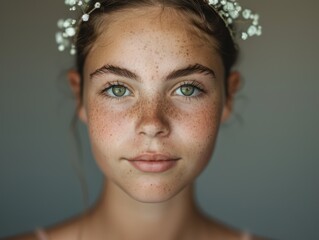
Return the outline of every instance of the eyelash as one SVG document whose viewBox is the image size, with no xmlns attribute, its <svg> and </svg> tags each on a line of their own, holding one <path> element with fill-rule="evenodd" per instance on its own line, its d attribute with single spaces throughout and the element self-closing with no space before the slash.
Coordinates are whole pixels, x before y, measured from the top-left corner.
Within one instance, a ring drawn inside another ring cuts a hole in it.
<svg viewBox="0 0 319 240">
<path fill-rule="evenodd" d="M 133 93 L 132 92 L 127 85 L 121 82 L 117 81 L 115 82 L 109 82 L 107 83 L 107 87 L 102 90 L 101 93 L 103 96 L 119 100 L 131 95 Z M 190 86 L 195 88 L 195 91 L 199 91 L 199 93 L 197 95 L 193 96 L 194 95 L 189 96 L 183 95 L 177 95 L 179 96 L 186 97 L 184 98 L 191 100 L 189 99 L 199 98 L 205 91 L 202 85 L 198 82 L 194 80 L 195 81 L 185 81 L 179 84 L 179 85 L 174 91 L 175 94 L 178 89 L 180 89 L 186 86 Z M 106 93 L 114 87 L 124 87 L 126 91 L 129 91 L 129 95 L 119 96 L 111 96 L 110 94 Z"/>
<path fill-rule="evenodd" d="M 199 91 L 199 93 L 195 96 L 188 96 L 184 95 L 181 97 L 184 97 L 189 100 L 194 99 L 198 99 L 202 94 L 206 92 L 203 87 L 202 84 L 194 80 L 192 81 L 187 81 L 180 83 L 179 87 L 174 90 L 175 93 L 178 89 L 179 89 L 185 86 L 190 86 L 195 88 L 195 91 Z M 177 96 L 182 96 L 180 95 L 179 95 Z"/>
<path fill-rule="evenodd" d="M 107 87 L 105 88 L 101 91 L 101 95 L 102 95 L 109 98 L 113 99 L 120 100 L 126 97 L 131 95 L 132 93 L 132 92 L 127 85 L 121 82 L 117 81 L 113 82 L 109 82 L 107 83 Z M 129 94 L 130 95 L 118 96 L 111 96 L 110 94 L 106 93 L 113 88 L 115 87 L 124 87 L 127 92 L 128 90 Z"/>
</svg>

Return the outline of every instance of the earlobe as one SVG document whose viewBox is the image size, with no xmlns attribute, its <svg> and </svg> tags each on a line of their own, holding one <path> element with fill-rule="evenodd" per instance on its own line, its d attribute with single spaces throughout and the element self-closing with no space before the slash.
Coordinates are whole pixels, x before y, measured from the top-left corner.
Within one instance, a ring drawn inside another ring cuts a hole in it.
<svg viewBox="0 0 319 240">
<path fill-rule="evenodd" d="M 241 77 L 239 72 L 235 71 L 233 73 L 232 71 L 226 81 L 228 81 L 227 87 L 228 86 L 227 92 L 228 90 L 228 96 L 226 96 L 226 97 L 222 114 L 222 117 L 221 122 L 224 122 L 228 120 L 231 115 L 233 109 L 234 101 L 235 96 L 238 91 L 241 82 L 240 79 Z"/>
<path fill-rule="evenodd" d="M 78 117 L 85 123 L 87 122 L 86 112 L 83 103 L 81 93 L 81 77 L 79 73 L 77 71 L 73 70 L 69 70 L 67 75 L 71 89 L 74 95 L 76 101 L 76 105 L 77 113 Z"/>
</svg>

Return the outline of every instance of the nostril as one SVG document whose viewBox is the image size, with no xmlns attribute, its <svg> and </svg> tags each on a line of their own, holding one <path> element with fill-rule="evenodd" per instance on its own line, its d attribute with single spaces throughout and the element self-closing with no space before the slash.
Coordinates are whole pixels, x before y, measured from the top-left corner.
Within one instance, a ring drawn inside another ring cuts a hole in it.
<svg viewBox="0 0 319 240">
<path fill-rule="evenodd" d="M 164 125 L 157 125 L 147 124 L 149 125 L 144 125 L 140 127 L 139 132 L 140 135 L 144 135 L 150 137 L 155 137 L 164 136 L 168 134 L 169 130 L 168 126 Z"/>
<path fill-rule="evenodd" d="M 137 125 L 137 131 L 139 135 L 144 135 L 150 137 L 155 137 L 164 136 L 168 135 L 170 127 L 169 128 L 169 123 L 166 119 L 162 118 L 157 118 L 143 117 L 139 122 Z"/>
</svg>

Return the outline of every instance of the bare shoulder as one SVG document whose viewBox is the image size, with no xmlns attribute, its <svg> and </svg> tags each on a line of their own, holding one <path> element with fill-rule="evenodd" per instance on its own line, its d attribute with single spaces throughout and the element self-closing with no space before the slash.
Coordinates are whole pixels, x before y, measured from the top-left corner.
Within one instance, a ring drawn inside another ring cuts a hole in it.
<svg viewBox="0 0 319 240">
<path fill-rule="evenodd" d="M 43 230 L 43 235 L 46 236 L 42 239 L 55 240 L 77 240 L 79 229 L 80 224 L 79 223 L 79 219 L 73 219 L 68 221 L 67 221 L 54 226 Z M 39 240 L 41 239 L 37 239 L 35 240 Z M 30 239 L 25 239 L 28 240 Z"/>
<path fill-rule="evenodd" d="M 1 240 L 38 240 L 35 234 L 33 233 L 29 233 L 27 234 L 19 235 L 6 238 L 2 238 Z"/>
<path fill-rule="evenodd" d="M 82 217 L 75 217 L 75 218 L 67 220 L 68 221 L 63 222 L 49 228 L 46 228 L 37 232 L 36 228 L 33 232 L 20 235 L 18 235 L 6 238 L 1 238 L 0 240 L 41 240 L 45 239 L 52 240 L 77 240 L 77 235 L 81 221 Z"/>
<path fill-rule="evenodd" d="M 237 240 L 271 240 L 269 239 L 258 236 L 254 236 L 256 235 L 250 233 L 246 233 L 237 229 L 233 228 L 232 227 L 217 220 L 211 219 L 209 219 L 208 224 L 211 234 L 210 233 L 211 238 L 209 239 L 218 239 Z"/>
</svg>

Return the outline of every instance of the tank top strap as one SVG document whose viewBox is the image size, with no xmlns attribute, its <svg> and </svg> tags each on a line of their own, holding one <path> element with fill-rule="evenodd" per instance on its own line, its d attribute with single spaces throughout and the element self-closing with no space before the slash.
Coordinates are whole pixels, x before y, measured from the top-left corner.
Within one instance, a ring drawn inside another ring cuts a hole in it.
<svg viewBox="0 0 319 240">
<path fill-rule="evenodd" d="M 49 238 L 45 231 L 43 230 L 45 229 L 39 228 L 35 230 L 35 234 L 37 238 L 37 240 L 49 240 Z"/>
</svg>

